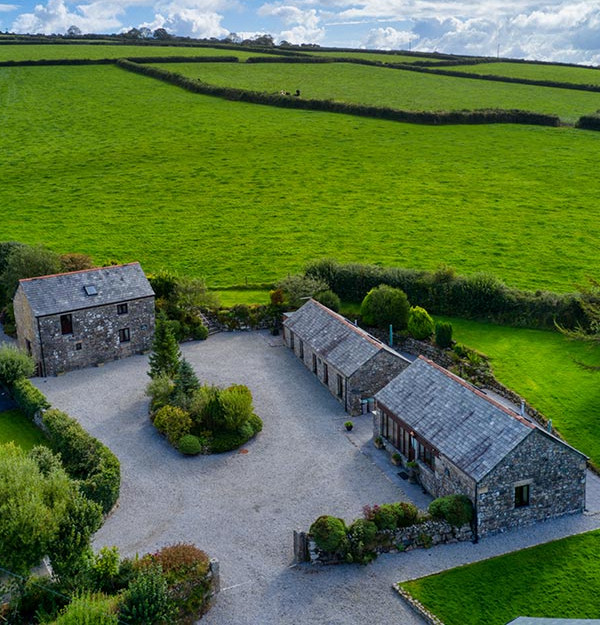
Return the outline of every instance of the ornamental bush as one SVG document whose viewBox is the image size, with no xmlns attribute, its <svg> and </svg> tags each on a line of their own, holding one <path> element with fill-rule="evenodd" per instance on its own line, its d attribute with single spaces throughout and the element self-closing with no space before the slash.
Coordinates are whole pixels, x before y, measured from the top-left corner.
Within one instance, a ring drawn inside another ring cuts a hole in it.
<svg viewBox="0 0 600 625">
<path fill-rule="evenodd" d="M 448 348 L 452 345 L 452 339 L 453 329 L 451 323 L 447 322 L 437 322 L 435 325 L 435 341 L 437 346 L 443 349 Z"/>
<path fill-rule="evenodd" d="M 428 339 L 434 332 L 434 321 L 424 308 L 418 306 L 410 308 L 407 331 L 416 339 L 421 340 Z"/>
<path fill-rule="evenodd" d="M 52 625 L 118 625 L 117 602 L 117 597 L 110 597 L 100 594 L 94 595 L 87 593 L 76 596 L 64 609 Z"/>
<path fill-rule="evenodd" d="M 157 429 L 166 436 L 171 444 L 176 445 L 181 439 L 185 435 L 189 433 L 192 426 L 192 420 L 189 414 L 182 409 L 175 406 L 167 405 L 161 408 L 156 414 L 154 420 L 154 424 Z"/>
<path fill-rule="evenodd" d="M 365 506 L 363 509 L 365 520 L 372 521 L 376 526 L 378 530 L 394 530 L 397 526 L 397 515 L 393 504 L 381 504 L 383 505 Z"/>
<path fill-rule="evenodd" d="M 137 575 L 130 583 L 124 594 L 119 615 L 120 619 L 130 625 L 155 625 L 172 622 L 172 618 L 174 614 L 174 607 L 168 593 L 168 586 L 160 565 L 154 565 L 141 567 Z"/>
<path fill-rule="evenodd" d="M 327 515 L 322 515 L 311 526 L 309 532 L 315 541 L 316 545 L 322 550 L 331 553 L 335 552 L 342 546 L 346 539 L 347 529 L 345 523 L 342 519 Z"/>
<path fill-rule="evenodd" d="M 24 414 L 30 419 L 33 419 L 37 413 L 50 407 L 50 404 L 42 392 L 33 385 L 28 379 L 23 377 L 15 381 L 12 387 L 12 394 L 15 401 Z"/>
<path fill-rule="evenodd" d="M 196 455 L 200 454 L 202 450 L 202 446 L 198 437 L 194 435 L 190 434 L 186 434 L 179 440 L 178 447 L 179 451 L 185 455 Z"/>
<path fill-rule="evenodd" d="M 383 284 L 370 290 L 361 303 L 360 313 L 363 321 L 366 325 L 387 329 L 391 323 L 395 331 L 406 329 L 408 320 L 410 306 L 406 294 L 401 290 Z"/>
<path fill-rule="evenodd" d="M 330 289 L 317 293 L 314 297 L 314 299 L 335 312 L 337 312 L 340 310 L 341 302 L 340 298 L 332 291 Z"/>
<path fill-rule="evenodd" d="M 394 512 L 396 519 L 396 527 L 401 528 L 411 526 L 418 522 L 419 512 L 417 508 L 414 504 L 406 502 L 397 502 L 390 505 Z"/>
<path fill-rule="evenodd" d="M 431 516 L 436 519 L 445 520 L 452 525 L 456 527 L 460 527 L 472 521 L 473 517 L 473 506 L 471 501 L 467 496 L 460 494 L 456 494 L 438 498 L 431 502 L 428 509 Z"/>
<path fill-rule="evenodd" d="M 21 378 L 27 378 L 33 375 L 35 370 L 35 364 L 32 358 L 24 351 L 10 344 L 2 344 L 0 347 L 0 383 L 10 388 L 15 382 Z"/>
</svg>

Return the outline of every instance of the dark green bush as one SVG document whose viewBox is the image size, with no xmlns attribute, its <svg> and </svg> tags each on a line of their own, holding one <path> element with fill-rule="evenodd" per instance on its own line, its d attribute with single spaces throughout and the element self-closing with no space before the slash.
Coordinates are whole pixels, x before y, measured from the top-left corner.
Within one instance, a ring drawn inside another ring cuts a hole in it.
<svg viewBox="0 0 600 625">
<path fill-rule="evenodd" d="M 49 408 L 50 404 L 42 392 L 38 389 L 26 378 L 20 378 L 13 383 L 12 388 L 12 394 L 15 401 L 24 414 L 30 419 L 33 419 L 37 412 Z"/>
<path fill-rule="evenodd" d="M 431 502 L 428 509 L 431 516 L 436 519 L 445 520 L 452 525 L 456 527 L 460 527 L 472 521 L 473 515 L 473 506 L 471 501 L 467 496 L 459 494 L 456 494 L 438 498 Z"/>
<path fill-rule="evenodd" d="M 424 308 L 417 306 L 410 309 L 407 330 L 416 340 L 424 340 L 430 338 L 434 331 L 434 321 Z"/>
<path fill-rule="evenodd" d="M 80 487 L 83 493 L 101 506 L 104 514 L 108 513 L 116 503 L 120 490 L 120 465 L 118 459 L 106 446 L 86 432 L 76 420 L 57 410 L 53 409 L 46 411 L 43 415 L 43 423 L 53 448 L 57 452 L 61 454 L 62 461 L 69 476 L 80 481 Z"/>
<path fill-rule="evenodd" d="M 332 291 L 330 289 L 317 293 L 314 297 L 317 301 L 335 312 L 339 312 L 341 304 L 340 298 Z"/>
<path fill-rule="evenodd" d="M 175 610 L 168 593 L 168 586 L 160 565 L 142 566 L 136 577 L 132 580 L 124 594 L 119 615 L 120 619 L 130 625 L 145 625 L 171 623 Z"/>
<path fill-rule="evenodd" d="M 347 530 L 345 523 L 342 519 L 327 515 L 322 515 L 311 526 L 309 532 L 313 538 L 318 548 L 326 552 L 333 553 L 337 551 L 343 544 L 346 538 Z"/>
<path fill-rule="evenodd" d="M 182 437 L 179 441 L 178 445 L 178 449 L 185 455 L 196 455 L 200 454 L 202 450 L 202 446 L 198 437 L 191 434 L 187 434 Z"/>
<path fill-rule="evenodd" d="M 14 383 L 21 378 L 27 378 L 33 375 L 35 368 L 35 364 L 32 358 L 24 351 L 10 344 L 7 343 L 0 345 L 0 383 L 11 389 Z"/>
<path fill-rule="evenodd" d="M 452 339 L 453 329 L 451 323 L 447 322 L 437 322 L 435 325 L 435 341 L 437 346 L 443 349 L 448 348 L 452 345 Z"/>
<path fill-rule="evenodd" d="M 373 511 L 371 520 L 373 521 L 379 530 L 394 530 L 397 526 L 397 514 L 393 504 L 383 504 L 378 506 L 373 506 L 372 511 Z"/>
<path fill-rule="evenodd" d="M 414 504 L 406 502 L 397 502 L 390 505 L 395 515 L 396 521 L 396 526 L 399 528 L 408 527 L 418 522 L 419 514 L 417 507 Z"/>
<path fill-rule="evenodd" d="M 362 301 L 360 311 L 363 322 L 369 326 L 374 326 L 386 330 L 390 324 L 393 325 L 394 330 L 399 331 L 407 327 L 410 306 L 406 295 L 402 290 L 382 284 L 369 291 Z"/>
<path fill-rule="evenodd" d="M 209 332 L 208 328 L 201 322 L 198 324 L 191 326 L 191 335 L 194 340 L 205 340 L 208 338 Z"/>
<path fill-rule="evenodd" d="M 366 564 L 373 560 L 378 556 L 374 550 L 376 546 L 377 526 L 372 521 L 368 521 L 364 519 L 357 519 L 348 527 L 349 552 L 352 562 Z M 346 561 L 350 561 L 349 557 Z"/>
</svg>

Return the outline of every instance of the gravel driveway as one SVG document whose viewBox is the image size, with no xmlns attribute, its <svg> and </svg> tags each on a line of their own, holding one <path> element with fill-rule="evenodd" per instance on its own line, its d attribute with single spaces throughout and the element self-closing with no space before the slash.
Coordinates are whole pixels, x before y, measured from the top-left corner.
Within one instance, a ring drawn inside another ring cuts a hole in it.
<svg viewBox="0 0 600 625">
<path fill-rule="evenodd" d="M 390 589 L 402 565 L 397 559 L 392 567 L 382 566 L 383 557 L 373 567 L 293 567 L 292 530 L 306 529 L 317 516 L 326 512 L 350 520 L 360 515 L 363 504 L 407 499 L 397 479 L 390 479 L 359 449 L 370 436 L 370 417 L 358 417 L 352 437 L 347 436 L 342 424 L 348 418 L 339 404 L 276 338 L 264 333 L 222 333 L 202 342 L 185 344 L 182 350 L 202 381 L 222 385 L 241 383 L 248 385 L 254 396 L 256 410 L 264 422 L 264 430 L 244 451 L 204 457 L 185 458 L 171 448 L 156 432 L 147 417 L 148 402 L 143 392 L 147 382 L 147 356 L 138 356 L 57 377 L 35 380 L 54 406 L 76 417 L 86 429 L 108 445 L 121 460 L 123 477 L 120 504 L 95 537 L 95 546 L 116 544 L 124 555 L 142 553 L 176 541 L 193 542 L 221 561 L 222 591 L 203 623 L 214 625 L 327 623 L 331 624 L 396 623 L 406 625 L 422 624 Z"/>
<path fill-rule="evenodd" d="M 308 567 L 292 565 L 292 529 L 306 529 L 319 514 L 329 513 L 350 520 L 360 515 L 363 504 L 412 499 L 421 508 L 430 501 L 418 488 L 401 481 L 390 463 L 371 443 L 370 417 L 354 417 L 355 428 L 349 436 L 342 425 L 348 418 L 338 403 L 277 339 L 265 333 L 223 333 L 204 342 L 188 343 L 181 348 L 203 382 L 225 385 L 242 382 L 252 389 L 257 413 L 264 419 L 264 431 L 242 451 L 213 456 L 184 458 L 158 435 L 147 418 L 147 356 L 138 356 L 54 378 L 34 380 L 54 405 L 77 418 L 90 432 L 111 447 L 122 463 L 122 484 L 120 504 L 95 537 L 95 546 L 117 545 L 125 556 L 146 552 L 176 541 L 193 542 L 221 561 L 222 590 L 213 608 L 201 621 L 207 625 L 399 624 L 423 625 L 390 588 L 395 581 L 409 579 L 580 532 L 600 527 L 600 479 L 588 476 L 588 512 L 487 538 L 478 544 L 464 543 L 383 556 L 369 566 Z"/>
</svg>

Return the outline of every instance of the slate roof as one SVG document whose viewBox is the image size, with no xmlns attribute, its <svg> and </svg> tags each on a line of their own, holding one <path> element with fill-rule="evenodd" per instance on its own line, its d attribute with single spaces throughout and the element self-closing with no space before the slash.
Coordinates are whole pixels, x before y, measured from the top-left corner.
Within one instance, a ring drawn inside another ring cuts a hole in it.
<svg viewBox="0 0 600 625">
<path fill-rule="evenodd" d="M 596 619 L 574 619 L 552 618 L 522 617 L 519 617 L 506 625 L 600 625 L 600 620 Z"/>
<path fill-rule="evenodd" d="M 407 360 L 402 356 L 380 341 L 342 316 L 332 311 L 315 300 L 310 299 L 301 308 L 290 314 L 284 322 L 285 327 L 289 328 L 294 334 L 346 377 L 350 376 L 379 352 L 385 350 L 400 359 Z"/>
<path fill-rule="evenodd" d="M 71 311 L 127 301 L 155 295 L 139 263 L 127 264 L 24 279 L 19 281 L 19 287 L 26 297 L 36 317 L 65 313 Z M 88 295 L 85 287 L 88 287 L 88 291 L 93 292 L 89 287 L 94 287 L 98 294 Z"/>
<path fill-rule="evenodd" d="M 463 471 L 478 482 L 535 429 L 546 432 L 516 412 L 488 397 L 470 384 L 431 361 L 421 356 L 375 395 L 377 402 L 397 416 Z"/>
</svg>

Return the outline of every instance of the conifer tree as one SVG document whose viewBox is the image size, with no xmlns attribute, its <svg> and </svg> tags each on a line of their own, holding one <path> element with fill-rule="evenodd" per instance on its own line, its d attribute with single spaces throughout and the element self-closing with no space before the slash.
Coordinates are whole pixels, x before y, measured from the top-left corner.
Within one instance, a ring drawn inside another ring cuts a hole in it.
<svg viewBox="0 0 600 625">
<path fill-rule="evenodd" d="M 155 333 L 152 348 L 152 352 L 149 358 L 150 370 L 147 374 L 153 379 L 157 378 L 160 374 L 165 374 L 173 379 L 177 374 L 180 366 L 180 361 L 181 355 L 177 341 L 171 328 L 165 320 L 157 318 Z"/>
<path fill-rule="evenodd" d="M 175 393 L 181 393 L 185 396 L 190 396 L 192 392 L 200 387 L 200 384 L 198 378 L 189 362 L 184 357 L 180 362 L 178 371 L 175 380 Z"/>
</svg>

